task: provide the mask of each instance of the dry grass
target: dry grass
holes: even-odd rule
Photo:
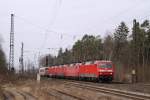
[[[22,91],[29,93],[37,98],[39,99],[37,100],[57,100],[57,98],[54,98],[56,97],[51,95],[48,93],[52,91],[52,89],[56,89],[67,93],[72,94],[76,96],[79,96],[86,99],[87,100],[122,100],[122,97],[121,99],[115,96],[112,96],[94,91],[93,91],[86,89],[79,88],[72,86],[67,85],[64,83],[63,82],[51,79],[45,80],[41,80],[40,84],[39,82],[38,84],[35,79],[24,79],[16,81],[15,82],[17,83],[13,84],[5,84],[5,87],[9,88],[10,90],[11,88]],[[150,90],[150,87],[148,86],[142,86],[142,84],[135,84],[135,86],[131,84],[101,84],[102,86],[105,85],[107,87],[116,88],[120,89],[129,90],[131,89],[133,91],[138,89],[142,92],[144,92],[143,89],[145,89]],[[0,100],[4,100],[2,99],[0,98]],[[124,100],[126,100],[125,98]]]
[[[5,99],[3,97],[3,93],[2,95],[3,90],[1,86],[0,87],[0,100],[1,100]]]

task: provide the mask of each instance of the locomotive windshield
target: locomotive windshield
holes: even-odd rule
[[[106,63],[104,64],[99,65],[99,68],[112,68],[112,64]]]

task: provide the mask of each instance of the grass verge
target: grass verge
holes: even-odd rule
[[[4,100],[3,94],[3,90],[1,86],[0,87],[0,100]]]

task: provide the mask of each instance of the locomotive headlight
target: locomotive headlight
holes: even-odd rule
[[[113,70],[99,70],[99,72],[111,72],[112,74]]]
[[[114,73],[111,72],[110,74],[112,75]]]
[[[107,70],[107,72],[111,72],[112,74],[113,70]]]
[[[106,72],[106,70],[99,70],[99,72]]]

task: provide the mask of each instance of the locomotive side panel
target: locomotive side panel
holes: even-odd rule
[[[66,75],[65,73],[66,77],[70,77],[77,78],[78,77],[79,67],[74,65],[75,66],[70,66],[66,68]]]
[[[79,77],[92,78],[98,78],[98,73],[96,64],[92,64],[88,65],[81,65],[79,69]]]

